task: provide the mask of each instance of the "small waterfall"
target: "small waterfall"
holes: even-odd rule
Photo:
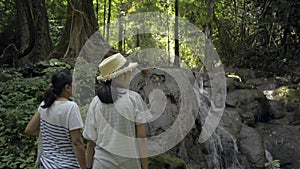
[[[203,143],[205,150],[204,152],[207,164],[208,169],[250,169],[250,166],[245,157],[239,152],[237,143],[237,139],[229,132],[219,124],[215,131],[207,141]],[[196,94],[198,100],[199,110],[199,114],[198,119],[199,117],[202,125],[203,125],[207,116],[211,113],[213,117],[215,115],[211,111],[211,106],[209,98],[209,91],[206,91],[203,86],[203,78],[198,77],[195,82],[194,86],[194,90]]]
[[[238,146],[234,137],[222,127],[218,127],[214,134],[204,143],[204,146],[207,150],[206,160],[208,164],[207,165],[209,169],[250,169],[250,166],[247,161],[240,153],[238,149]]]

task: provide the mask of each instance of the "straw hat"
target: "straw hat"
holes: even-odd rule
[[[97,76],[97,80],[104,81],[110,80],[120,75],[129,71],[131,71],[138,66],[138,64],[134,62],[134,63],[129,62],[124,56],[119,53],[110,56],[102,61],[99,66],[100,74],[101,75]]]

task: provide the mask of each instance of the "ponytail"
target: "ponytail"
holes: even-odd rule
[[[101,102],[108,104],[113,103],[114,103],[114,102],[117,98],[118,94],[115,88],[112,88],[111,84],[112,80],[108,80],[110,81],[103,82],[103,84],[100,89],[97,95]]]
[[[54,73],[51,78],[51,85],[49,85],[45,92],[44,97],[44,105],[40,107],[44,108],[48,108],[51,107],[51,106],[59,95],[60,95],[63,90],[63,89],[67,84],[70,85],[72,84],[72,76],[68,71],[62,70],[64,71],[59,71]]]
[[[49,85],[46,90],[44,96],[44,105],[42,106],[41,107],[45,109],[46,108],[50,107],[54,102],[56,100],[56,96],[53,91],[54,89],[52,85]]]

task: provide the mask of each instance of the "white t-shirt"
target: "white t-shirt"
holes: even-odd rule
[[[126,158],[129,161],[124,161],[120,156],[126,157],[130,157],[139,158],[139,152],[137,147],[135,125],[139,125],[144,123],[152,117],[146,105],[143,101],[141,97],[138,93],[129,90],[123,89],[118,89],[120,93],[123,93],[114,103],[110,104],[105,104],[101,102],[98,96],[94,97],[94,98],[90,104],[87,114],[83,135],[86,139],[94,141],[96,144],[96,151],[94,156],[95,160],[103,160],[99,164],[110,161],[110,164],[124,167],[130,165],[136,165],[131,167],[136,169],[140,168],[140,163],[136,161],[137,159],[131,161]],[[101,165],[96,167],[108,167],[107,165],[105,166]],[[114,166],[109,166],[109,168],[114,168]]]
[[[83,127],[83,123],[78,105],[74,102],[70,101],[55,101],[50,108],[43,109],[41,106],[44,105],[44,102],[41,103],[37,111],[40,113],[40,125],[42,140],[42,154],[40,159],[42,164],[45,168],[53,169],[58,168],[80,168],[76,157],[74,153],[70,133],[71,130],[79,129]]]

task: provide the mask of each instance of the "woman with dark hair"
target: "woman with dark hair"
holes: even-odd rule
[[[68,168],[72,169],[79,168],[85,168],[85,150],[80,130],[83,126],[83,124],[79,108],[77,104],[69,99],[72,93],[72,75],[66,71],[58,71],[53,74],[51,78],[51,83],[45,92],[44,100],[39,106],[38,110],[28,124],[25,130],[25,133],[31,135],[40,135],[42,142],[42,152],[40,158],[40,162],[41,168],[51,169]]]
[[[97,80],[101,81],[103,84],[99,91],[90,104],[87,114],[85,128],[84,126],[83,136],[88,140],[86,152],[87,168],[100,169],[147,169],[147,151],[145,125],[146,121],[151,117],[151,115],[140,95],[137,93],[128,89],[130,84],[131,72],[137,65],[137,63],[131,63],[124,58],[120,53],[111,56],[102,61],[99,66],[101,75],[97,77]]]

